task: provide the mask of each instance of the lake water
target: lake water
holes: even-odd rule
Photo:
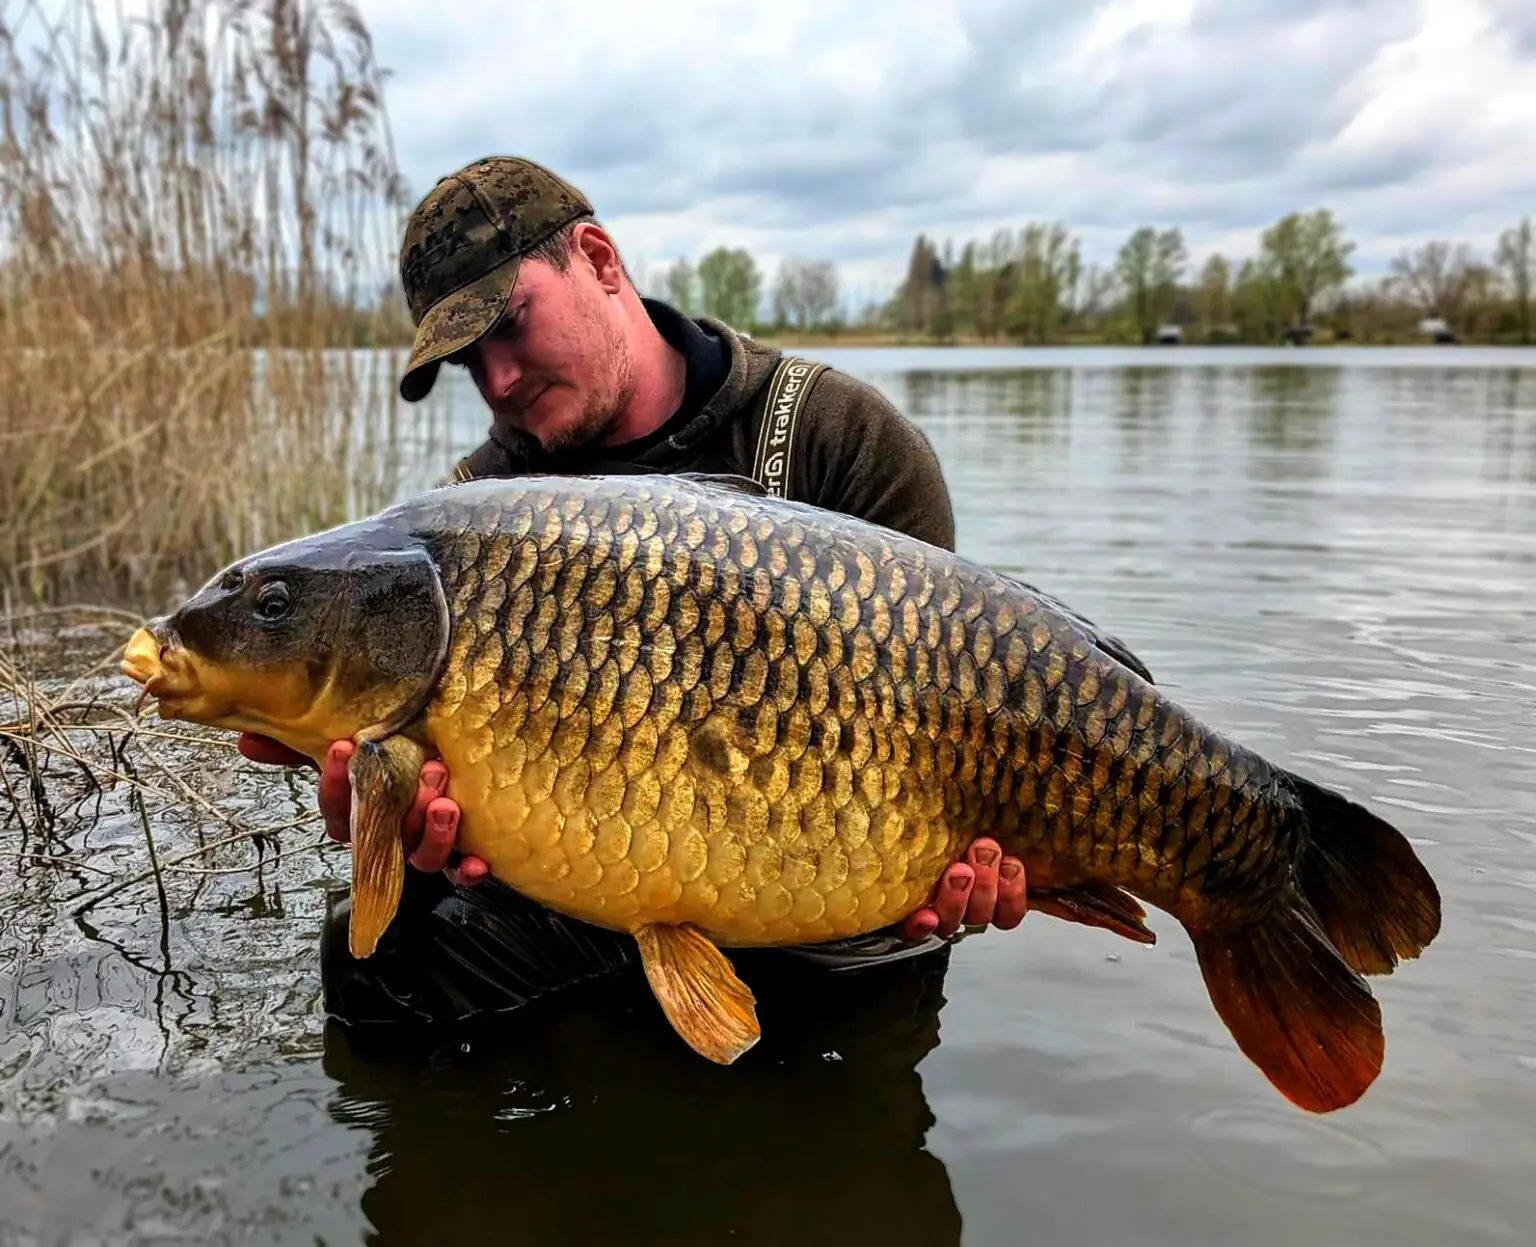
[[[788,1243],[1489,1244],[1530,1242],[1536,1196],[1536,351],[812,351],[880,386],[931,438],[952,484],[962,553],[1024,576],[1122,637],[1187,708],[1278,762],[1366,802],[1409,835],[1443,892],[1443,932],[1424,958],[1374,982],[1388,1035],[1385,1071],[1358,1105],[1322,1119],[1291,1109],[1239,1053],[1211,1009],[1183,930],[1154,910],[1155,948],[1043,917],[963,940],[932,974],[843,982],[789,1000],[764,982],[765,1042],[736,1068],[707,1067],[665,1031],[641,984],[602,989],[467,1036],[414,1038],[393,1048],[353,1043],[321,1017],[315,936],[325,888],[346,879],[343,855],[298,854],[261,873],[210,877],[166,910],[132,891],[78,919],[52,919],[61,872],[19,874],[0,897],[0,1244],[129,1242],[418,1243]],[[233,782],[229,802],[292,821],[313,809],[308,779]],[[57,832],[73,848],[135,870],[136,823],[81,820]],[[485,423],[461,387],[449,416],[465,449]]]

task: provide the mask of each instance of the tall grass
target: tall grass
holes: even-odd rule
[[[419,452],[393,389],[401,360],[351,349],[400,338],[401,304],[392,281],[407,197],[393,154],[380,71],[363,21],[349,3],[326,0],[141,0],[131,11],[77,0],[0,0],[0,588],[14,606],[86,600],[157,610],[239,553],[360,515],[387,502]]]

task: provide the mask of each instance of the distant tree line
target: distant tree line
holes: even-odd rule
[[[1381,278],[1357,277],[1351,260],[1356,248],[1332,213],[1324,209],[1287,215],[1262,232],[1254,255],[1213,254],[1195,266],[1180,229],[1143,226],[1130,232],[1109,264],[1084,263],[1082,242],[1062,224],[1034,222],[957,245],[918,235],[904,277],[891,296],[853,309],[833,260],[788,258],[768,272],[747,249],[718,247],[694,261],[682,256],[663,266],[636,261],[630,267],[641,292],[664,299],[688,314],[710,316],[757,335],[857,336],[870,340],[1039,344],[1154,343],[1175,326],[1180,341],[1197,344],[1353,341],[1363,343],[1423,341],[1436,329],[1448,341],[1532,343],[1536,292],[1536,218],[1525,218],[1503,231],[1488,256],[1459,241],[1433,240],[1399,252]],[[366,301],[337,336],[358,346],[409,342],[412,330],[393,281],[377,301]],[[345,292],[316,289],[311,298],[345,303]]]
[[[657,273],[642,269],[636,278],[644,292],[656,295],[688,314],[710,316],[747,331],[836,332],[845,325],[838,269],[832,261],[790,258],[781,262],[770,283],[753,256],[744,249],[719,247],[706,254],[695,264],[682,257]]]
[[[1532,287],[1536,279],[1536,233],[1529,217],[1503,231],[1491,256],[1481,256],[1466,244],[1435,239],[1397,254],[1383,277],[1352,282],[1354,244],[1328,209],[1287,215],[1262,233],[1256,255],[1239,258],[1214,253],[1196,270],[1179,229],[1137,228],[1122,244],[1111,266],[1083,265],[1080,244],[1062,225],[1034,223],[955,248],[920,235],[913,246],[905,279],[880,318],[889,329],[939,340],[972,339],[1034,343],[1085,341],[1151,343],[1175,326],[1182,341],[1271,343],[1289,340],[1398,341],[1433,335],[1449,340],[1532,342]]]
[[[1287,215],[1263,231],[1254,255],[1213,254],[1196,267],[1179,228],[1137,227],[1108,264],[1084,263],[1082,242],[1062,223],[1034,222],[955,245],[920,234],[913,245],[904,278],[890,299],[853,312],[844,305],[836,265],[828,260],[786,259],[770,278],[744,248],[716,248],[694,263],[683,257],[658,270],[642,270],[641,288],[692,314],[712,315],[751,332],[885,335],[906,340],[1041,344],[1152,343],[1173,332],[1189,343],[1274,343],[1289,340],[1380,342],[1421,340],[1430,335],[1465,341],[1531,343],[1533,286],[1536,282],[1536,229],[1529,217],[1504,230],[1491,255],[1483,256],[1466,244],[1436,239],[1396,255],[1382,278],[1357,278],[1351,259],[1357,248],[1329,209]]]

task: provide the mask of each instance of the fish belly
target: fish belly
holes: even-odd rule
[[[523,697],[476,728],[438,727],[433,734],[451,777],[448,793],[461,806],[460,848],[483,858],[496,878],[544,905],[597,925],[630,932],[650,923],[693,923],[722,945],[773,945],[811,943],[875,930],[904,918],[925,900],[945,866],[960,857],[970,836],[955,829],[918,783],[904,782],[895,762],[869,759],[857,771],[847,753],[810,747],[810,712],[791,707],[770,746],[758,751],[735,714],[719,712],[692,726],[660,715],[626,722],[615,712],[594,725],[584,712],[559,720],[548,707],[528,708]],[[497,730],[520,720],[524,730],[497,743]]]

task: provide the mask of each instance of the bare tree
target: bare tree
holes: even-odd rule
[[[839,282],[835,265],[829,261],[808,261],[788,259],[781,263],[773,295],[773,309],[776,320],[803,330],[829,324],[838,308]]]
[[[1427,316],[1439,317],[1454,326],[1465,317],[1469,301],[1484,283],[1486,272],[1467,245],[1435,240],[1424,244],[1415,250],[1402,252],[1392,260],[1390,267],[1391,279],[1400,296],[1413,304]]]

